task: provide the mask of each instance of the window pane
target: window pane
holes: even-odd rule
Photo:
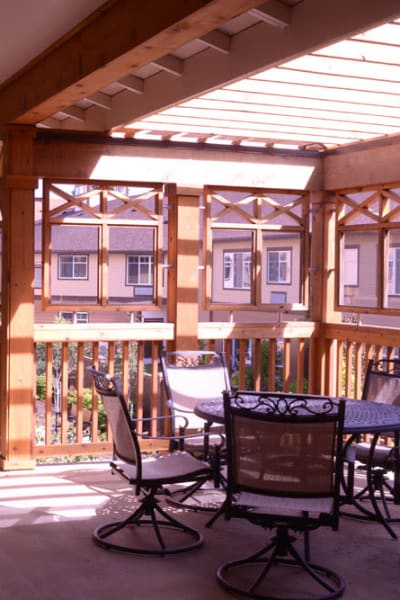
[[[59,255],[59,279],[86,279],[88,276],[88,255]]]
[[[249,304],[251,299],[252,273],[253,233],[244,231],[224,229],[219,229],[212,232],[213,247],[212,254],[212,302],[216,303],[235,304]]]
[[[400,231],[393,230],[388,231],[387,238],[387,257],[385,260],[385,278],[384,287],[385,291],[384,306],[390,308],[400,308]]]
[[[42,288],[42,265],[40,264],[35,264],[34,267],[34,286],[35,290],[41,290]]]
[[[345,246],[343,250],[343,284],[346,286],[358,286],[358,269],[359,248],[355,247]]]
[[[264,231],[263,238],[262,289],[261,291],[263,303],[293,304],[302,304],[303,300],[303,279],[302,240],[301,234],[294,232],[270,232]],[[285,302],[281,301],[285,298]]]
[[[82,304],[96,304],[98,300],[98,248],[99,230],[97,226],[51,225],[51,248],[49,269],[51,302],[55,304],[67,303]]]
[[[277,283],[288,284],[290,283],[291,265],[291,249],[287,249],[283,250],[267,250],[267,283]]]
[[[77,324],[82,323],[88,323],[89,319],[88,318],[88,313],[86,312],[77,312],[75,315],[75,321]]]
[[[251,254],[247,251],[240,251],[226,252],[224,250],[224,289],[250,289],[251,285]]]
[[[378,233],[374,231],[349,231],[341,235],[340,249],[339,276],[339,301],[341,305],[361,307],[376,307],[378,302],[377,293],[377,261]]]
[[[148,285],[152,285],[153,281],[153,255],[127,255],[127,284],[133,285],[135,284]]]
[[[61,321],[72,323],[73,321],[73,313],[69,311],[62,311],[59,313],[59,317]]]
[[[110,230],[109,273],[109,302],[113,304],[133,304],[144,303],[149,304],[154,301],[155,259],[155,228],[149,227],[131,226],[127,227],[121,226],[111,226]]]

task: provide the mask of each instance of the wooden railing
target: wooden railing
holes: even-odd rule
[[[400,356],[400,337],[397,329],[347,324],[326,324],[323,333],[326,351],[326,361],[327,367],[325,392],[333,394],[357,398],[361,396],[367,363],[369,358],[392,358]]]
[[[109,430],[100,399],[94,391],[86,370],[88,366],[94,364],[100,369],[119,376],[132,413],[139,417],[156,415],[164,409],[157,400],[159,393],[157,371],[159,344],[172,339],[173,325],[160,323],[138,324],[128,325],[75,326],[62,324],[37,326],[35,330],[36,364],[37,377],[34,395],[36,402],[36,423],[33,453],[36,458],[62,456],[111,454],[112,448]],[[146,362],[145,355],[151,358]]]
[[[102,370],[118,375],[132,415],[139,417],[164,414],[166,409],[163,386],[159,376],[158,360],[160,348],[173,339],[173,325],[166,323],[139,323],[125,326],[109,325],[96,326],[50,325],[36,326],[35,335],[37,366],[37,384],[34,394],[36,401],[36,424],[33,454],[36,458],[109,455],[112,450],[110,434],[101,401],[93,391],[86,367],[93,363]],[[263,389],[317,393],[326,393],[336,396],[360,397],[367,359],[373,356],[392,356],[398,354],[395,330],[344,324],[322,326],[318,323],[304,322],[258,324],[215,323],[198,323],[198,343],[200,348],[214,349],[224,352],[233,384],[242,389]],[[147,449],[164,449],[166,444],[147,443]]]

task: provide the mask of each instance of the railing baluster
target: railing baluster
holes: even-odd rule
[[[45,389],[37,406],[44,407],[44,415],[40,417],[40,428],[34,448],[34,455],[47,457],[74,454],[98,454],[111,453],[110,432],[104,421],[99,398],[92,392],[91,407],[91,428],[86,430],[84,417],[88,387],[92,386],[85,369],[93,363],[103,370],[120,375],[124,393],[129,401],[129,407],[138,418],[165,413],[164,397],[158,374],[158,353],[160,344],[171,342],[173,335],[171,324],[140,324],[127,331],[112,326],[104,331],[93,328],[93,333],[86,329],[70,326],[38,327],[35,333],[38,353],[37,364],[45,381]],[[318,323],[297,322],[281,324],[235,324],[227,323],[199,324],[199,347],[224,349],[229,369],[234,364],[236,380],[240,387],[252,386],[256,389],[303,391],[360,397],[368,358],[398,355],[399,347],[393,344],[393,330],[360,326],[353,324],[324,324],[323,337]],[[76,421],[68,420],[69,387],[71,383],[76,391]],[[150,360],[151,372],[145,372],[145,358]],[[237,360],[231,362],[233,349],[238,350]],[[151,449],[157,449],[157,442],[151,442]],[[62,389],[55,389],[58,381]]]

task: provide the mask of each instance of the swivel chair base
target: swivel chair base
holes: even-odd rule
[[[311,563],[302,557],[293,546],[295,538],[289,535],[287,529],[283,528],[279,530],[277,534],[269,544],[256,553],[245,558],[223,564],[217,571],[217,580],[224,589],[249,598],[264,600],[302,600],[327,600],[339,597],[344,593],[345,585],[341,577],[333,571],[325,567]],[[289,581],[285,571],[284,580],[281,575],[278,585],[274,590],[266,578],[272,569],[280,566],[291,567],[296,570],[295,577],[302,571],[301,586],[302,596],[295,596],[292,590],[285,595],[278,594],[277,589],[281,587],[283,581]],[[296,579],[296,590],[298,583],[298,579]]]
[[[159,501],[150,495],[141,499],[139,506],[129,517],[124,520],[111,522],[98,527],[93,533],[93,537],[96,544],[104,548],[129,553],[163,556],[188,551],[200,547],[204,541],[201,533],[179,521],[173,517],[159,505]],[[117,535],[125,528],[137,528],[138,533],[143,526],[153,528],[157,544],[138,546],[132,546],[124,541],[127,536],[122,538]],[[190,542],[182,543],[182,536],[191,538]],[[167,536],[172,533],[174,540],[167,542]],[[131,531],[130,537],[134,537],[135,532]],[[144,537],[148,540],[148,536]]]

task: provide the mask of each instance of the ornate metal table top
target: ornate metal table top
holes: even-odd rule
[[[346,403],[345,410],[345,418],[344,431],[349,434],[366,433],[390,432],[400,430],[400,406],[390,405],[372,401],[362,400],[344,399]],[[224,414],[222,397],[214,400],[201,401],[196,405],[195,413],[206,421],[220,423],[224,423]]]

